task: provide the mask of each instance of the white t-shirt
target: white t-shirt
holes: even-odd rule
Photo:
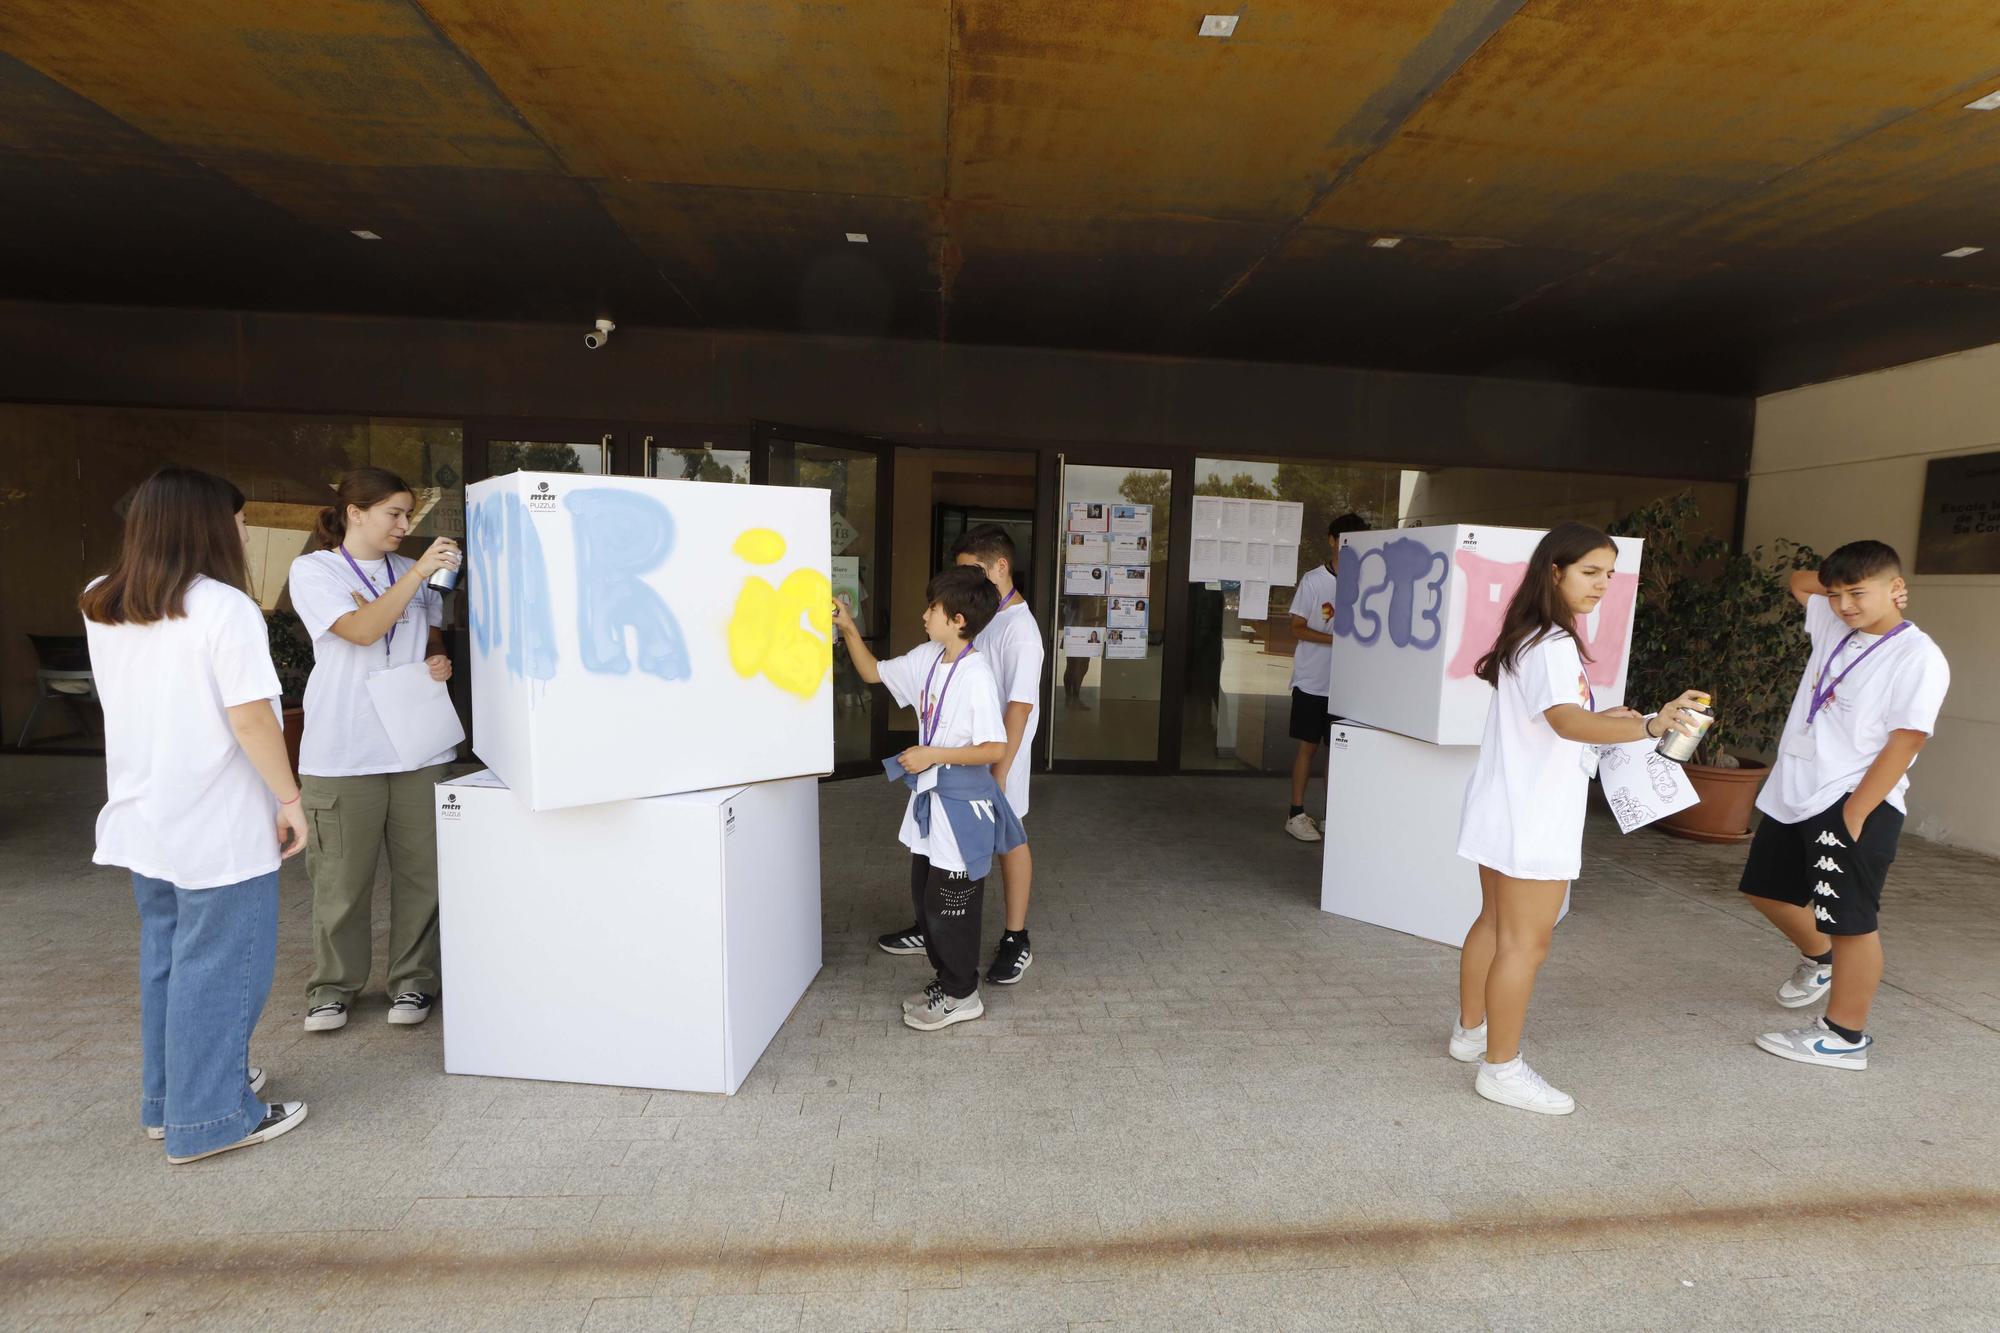
[[[907,655],[878,663],[881,680],[900,707],[915,707],[921,716],[936,701],[942,712],[927,744],[941,748],[959,748],[1006,740],[997,684],[985,654],[975,649],[955,664],[945,659],[945,649],[928,642]],[[907,803],[899,838],[914,854],[925,856],[938,869],[962,872],[967,868],[943,809],[932,810],[928,837],[919,831],[915,815],[916,803],[935,783],[935,767],[918,777],[918,788]]]
[[[1323,563],[1300,575],[1289,609],[1289,614],[1303,619],[1310,629],[1331,635],[1335,604],[1336,576]],[[1331,690],[1332,647],[1328,644],[1299,640],[1295,645],[1290,687],[1325,698]]]
[[[105,719],[107,801],[96,820],[95,864],[121,866],[190,891],[236,884],[276,871],[282,861],[276,830],[276,801],[236,739],[226,709],[266,698],[281,724],[280,683],[271,659],[266,621],[255,601],[239,590],[200,576],[185,591],[185,616],[144,625],[85,623],[91,664]]]
[[[1465,792],[1457,854],[1517,879],[1570,881],[1579,875],[1588,783],[1595,748],[1559,737],[1544,714],[1560,703],[1592,708],[1588,679],[1575,640],[1555,630],[1522,651],[1512,667],[1502,669],[1475,769]]]
[[[1798,823],[1820,814],[1856,788],[1895,730],[1915,730],[1931,735],[1951,678],[1947,661],[1935,642],[1913,623],[1889,640],[1851,632],[1825,597],[1814,596],[1806,606],[1805,629],[1813,648],[1792,705],[1772,772],[1760,792],[1756,806],[1766,814],[1787,823]],[[1809,728],[1810,701],[1823,669],[1829,686],[1877,641],[1882,643],[1842,681]],[[1895,809],[1906,812],[1907,774],[1886,798]]]
[[[1025,602],[1018,599],[995,617],[974,640],[977,655],[983,655],[996,678],[1004,723],[1006,705],[1017,702],[1029,704],[1031,709],[1019,747],[1003,793],[1017,818],[1025,818],[1028,810],[1032,744],[1039,724],[1039,693],[1045,652],[1037,623]]]
[[[410,599],[393,634],[365,647],[347,641],[330,630],[335,620],[360,608],[356,595],[372,601],[373,595],[337,548],[300,555],[290,566],[289,585],[293,605],[312,641],[315,660],[304,698],[305,722],[300,751],[300,773],[328,777],[392,773],[449,762],[457,755],[454,747],[411,767],[401,761],[375,710],[366,682],[370,673],[423,660],[427,656],[428,630],[443,623],[443,597],[426,584]],[[393,556],[387,561],[355,561],[382,592],[411,567],[408,560]]]

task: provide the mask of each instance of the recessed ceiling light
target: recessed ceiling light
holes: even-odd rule
[[[350,233],[360,239],[371,241],[376,241],[382,239],[379,234],[367,229],[354,229]]]
[[[1374,248],[1391,249],[1397,247],[1402,241],[1402,237],[1392,236],[1380,236],[1372,239],[1369,243],[1370,247]]]
[[[1963,246],[1944,253],[1943,257],[1951,259],[1961,259],[1982,252],[1985,247],[1975,246]]]
[[[1227,15],[1212,14],[1203,16],[1199,31],[1199,36],[1226,38],[1234,35],[1240,15]]]
[[[2000,110],[2000,91],[1997,91],[1967,104],[1965,109],[1981,111],[1987,111]]]
[[[850,231],[845,233],[845,237],[848,242],[858,244],[865,244],[869,243],[869,237],[867,233],[863,232],[854,232]]]

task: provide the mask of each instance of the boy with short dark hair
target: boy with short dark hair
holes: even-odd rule
[[[1003,528],[989,523],[969,529],[954,546],[952,553],[957,567],[981,569],[998,596],[998,611],[973,642],[996,676],[1007,740],[1006,753],[992,772],[1016,818],[1024,820],[1028,812],[1032,743],[1037,730],[1044,649],[1037,623],[1014,579],[1017,556],[1014,542]],[[984,979],[997,985],[1017,984],[1032,961],[1027,921],[1032,875],[1031,851],[1025,842],[1000,857],[1004,895],[1005,929]],[[879,937],[878,947],[894,955],[925,952],[924,934],[920,923]]]
[[[1860,541],[1841,546],[1816,571],[1793,574],[1791,592],[1803,606],[1812,651],[1793,702],[1775,763],[1756,803],[1762,813],[1739,888],[1798,948],[1803,959],[1776,995],[1780,1004],[1797,1009],[1829,996],[1826,1015],[1803,1028],[1759,1035],[1758,1047],[1790,1061],[1864,1070],[1873,1039],[1863,1031],[1884,969],[1877,919],[1880,898],[1906,813],[1907,772],[1931,734],[1950,681],[1949,665],[1933,640],[1901,615],[1908,596],[1896,551],[1879,541]]]
[[[864,643],[845,603],[834,601],[834,622],[863,681],[885,684],[898,705],[919,710],[919,744],[884,762],[885,772],[911,789],[899,838],[912,852],[911,895],[935,978],[903,1004],[904,1023],[923,1032],[982,1017],[985,1008],[977,990],[984,880],[994,859],[1025,840],[995,781],[990,767],[1005,756],[1007,734],[991,669],[972,641],[997,611],[999,597],[981,569],[956,567],[934,576],[927,587],[924,625],[928,643],[901,657],[879,663]]]
[[[1299,841],[1316,842],[1323,840],[1319,822],[1306,812],[1304,802],[1317,751],[1327,738],[1331,720],[1328,703],[1331,680],[1331,649],[1340,538],[1348,533],[1368,530],[1368,522],[1352,511],[1331,520],[1327,528],[1328,560],[1300,574],[1289,609],[1290,627],[1296,644],[1291,679],[1290,735],[1297,743],[1292,772],[1291,801],[1284,830]]]

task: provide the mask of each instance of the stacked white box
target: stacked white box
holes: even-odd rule
[[[473,748],[526,805],[541,810],[827,772],[832,770],[830,496],[825,490],[543,473],[512,473],[468,488],[467,590],[473,658]]]
[[[544,812],[529,811],[488,771],[437,787],[442,965],[447,987],[444,1065],[449,1073],[734,1093],[821,967],[817,782],[811,777]]]
[[[1455,855],[1464,788],[1475,766],[1493,691],[1473,673],[1477,660],[1490,649],[1543,530],[1452,525],[1344,535],[1338,560],[1328,707],[1336,722],[1329,748],[1322,909],[1459,947],[1481,904],[1477,867]],[[1623,703],[1643,544],[1638,539],[1616,538],[1617,557],[1606,598],[1578,627],[1588,661],[1586,668],[1600,711]]]
[[[1458,947],[1481,907],[1478,866],[1456,854],[1463,791],[1477,761],[1477,746],[1437,746],[1381,729],[1336,722],[1330,738],[1321,910]]]
[[[733,1093],[821,966],[817,775],[832,770],[830,496],[823,490],[517,472],[469,487],[466,585],[472,645],[473,748],[491,771],[437,788],[446,1065],[448,1072]]]
[[[1338,562],[1329,705],[1332,714],[1436,744],[1478,745],[1492,691],[1473,674],[1476,662],[1493,644],[1508,602],[1543,531],[1467,525],[1352,533],[1343,537]],[[1643,543],[1621,537],[1610,587],[1602,603],[1579,626],[1599,709],[1622,704]]]

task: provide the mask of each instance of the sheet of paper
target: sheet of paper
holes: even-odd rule
[[[1281,544],[1300,545],[1304,504],[1297,502],[1275,502],[1274,509],[1276,520],[1274,526],[1274,541]]]
[[[1140,597],[1150,595],[1150,566],[1109,566],[1108,571],[1109,591],[1114,595]]]
[[[1114,534],[1135,535],[1150,534],[1152,530],[1153,505],[1111,505],[1109,531]]]
[[[1144,659],[1147,652],[1147,631],[1134,629],[1109,629],[1104,655],[1107,659],[1124,660]]]
[[[1269,542],[1277,532],[1279,506],[1274,502],[1252,501],[1247,510],[1246,534],[1253,539]]]
[[[1264,582],[1243,581],[1239,586],[1239,620],[1262,621],[1268,619],[1271,584]]]
[[[1065,564],[1104,564],[1110,557],[1110,539],[1104,535],[1091,533],[1072,532],[1066,535],[1065,554]]]
[[[1221,500],[1221,530],[1225,535],[1242,536],[1248,532],[1248,508],[1252,501],[1231,498]]]
[[[1102,564],[1076,565],[1065,565],[1063,589],[1065,595],[1103,595],[1108,591],[1107,568]]]
[[[1093,658],[1102,656],[1104,635],[1109,631],[1092,627],[1069,627],[1064,629],[1063,646],[1066,657],[1074,658]]]
[[[1150,536],[1114,534],[1109,539],[1108,561],[1114,564],[1142,564],[1150,562]]]
[[[1245,555],[1244,568],[1249,575],[1257,579],[1267,581],[1271,570],[1271,546],[1268,542],[1252,540],[1245,543]]]
[[[1640,740],[1625,744],[1599,747],[1598,776],[1611,809],[1624,834],[1700,802],[1680,766],[1656,754],[1656,740]]]
[[[1192,515],[1192,531],[1198,537],[1204,535],[1218,535],[1222,528],[1222,512],[1226,502],[1218,497],[1198,495],[1194,497]]]
[[[1099,502],[1072,502],[1068,504],[1067,527],[1068,532],[1103,533],[1109,530],[1109,505]]]
[[[1112,597],[1108,604],[1108,625],[1114,628],[1145,629],[1149,626],[1148,599],[1131,597]]]
[[[397,753],[399,761],[413,769],[464,740],[466,736],[445,684],[431,678],[428,666],[422,661],[370,673],[365,683],[378,716]]]
[[[1271,582],[1283,586],[1292,586],[1297,582],[1298,570],[1299,548],[1297,544],[1274,544],[1271,553]]]
[[[1239,579],[1243,577],[1246,566],[1245,542],[1224,537],[1220,542],[1218,565],[1222,579]]]
[[[1207,583],[1221,579],[1219,539],[1211,537],[1196,537],[1191,543],[1191,554],[1189,575],[1190,581]]]

